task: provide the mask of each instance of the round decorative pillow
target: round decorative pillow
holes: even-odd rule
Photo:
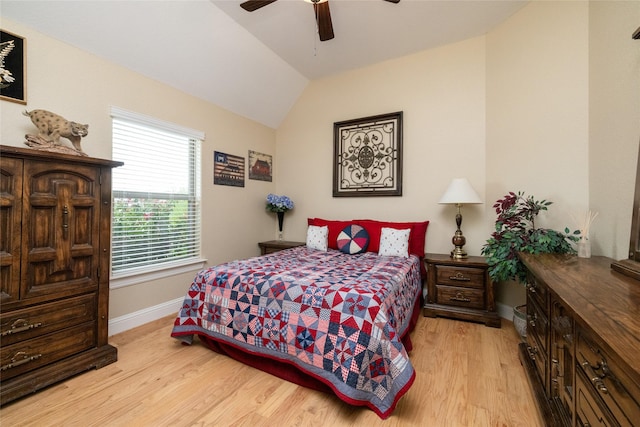
[[[340,251],[347,254],[356,254],[365,252],[369,243],[369,236],[367,231],[361,226],[354,224],[352,224],[347,226],[341,231],[337,237],[337,246]]]

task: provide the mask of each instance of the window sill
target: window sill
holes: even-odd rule
[[[177,263],[169,264],[165,266],[156,268],[152,271],[148,271],[148,268],[143,268],[136,272],[129,272],[112,275],[110,281],[110,289],[116,289],[134,285],[184,273],[193,272],[197,272],[203,268],[207,260],[205,259],[196,259],[192,260],[187,260],[181,263]]]

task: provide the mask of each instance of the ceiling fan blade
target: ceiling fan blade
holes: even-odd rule
[[[321,3],[317,2],[313,4],[318,28],[319,37],[321,41],[329,40],[334,38],[334,34],[332,24],[329,6],[329,0]]]
[[[276,1],[277,0],[248,0],[244,2],[239,5],[245,10],[251,12],[268,5]]]
[[[400,0],[385,0],[385,1],[397,4],[397,2],[398,4]]]

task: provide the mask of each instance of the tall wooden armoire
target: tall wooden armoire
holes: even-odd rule
[[[0,145],[0,330],[0,405],[11,401],[91,368],[99,368],[117,360],[117,350],[108,343],[108,314],[111,214],[111,169],[123,164],[114,161]]]

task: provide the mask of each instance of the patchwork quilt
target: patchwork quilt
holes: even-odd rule
[[[302,246],[267,255],[223,264],[199,271],[189,289],[173,327],[172,336],[190,344],[194,335],[205,336],[249,353],[288,363],[328,385],[339,398],[351,404],[368,406],[384,419],[390,415],[400,397],[409,389],[415,378],[415,372],[400,338],[408,330],[413,309],[421,290],[420,263],[417,257],[380,256],[370,252],[350,256],[337,250],[319,251]]]

